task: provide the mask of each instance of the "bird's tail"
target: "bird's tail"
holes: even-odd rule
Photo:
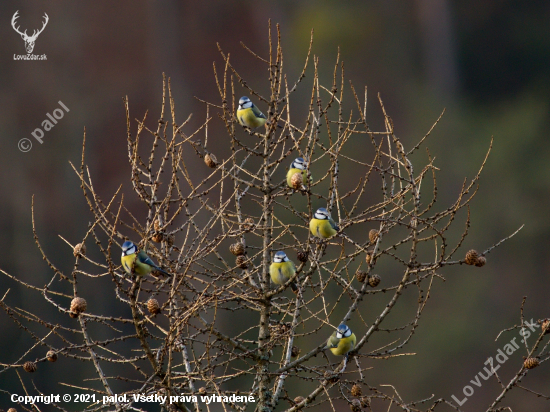
[[[167,276],[171,276],[171,274],[169,273],[157,266],[156,268],[155,266],[155,270]]]

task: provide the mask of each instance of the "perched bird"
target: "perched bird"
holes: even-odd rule
[[[338,225],[334,221],[331,217],[329,212],[324,208],[320,208],[315,212],[314,217],[310,220],[310,230],[313,235],[318,237],[322,239],[326,239],[331,237],[335,235],[339,229]]]
[[[288,186],[292,188],[294,187],[292,181],[292,176],[297,173],[301,173],[303,182],[305,182],[307,178],[306,163],[306,162],[303,158],[299,157],[294,160],[291,165],[286,177]]]
[[[156,270],[166,275],[170,275],[168,273],[157,266],[147,255],[144,251],[138,251],[137,247],[132,241],[125,241],[122,246],[122,252],[121,261],[123,266],[127,273],[132,274],[134,273],[139,276],[143,276],[150,273],[151,271]]]
[[[288,258],[284,251],[279,251],[275,253],[273,261],[270,266],[270,273],[271,279],[273,283],[278,285],[282,285],[288,281],[295,274],[296,270],[295,264]],[[289,285],[295,293],[298,289],[297,286],[294,282]]]
[[[248,97],[244,96],[239,99],[239,105],[236,114],[239,121],[241,125],[246,126],[252,129],[262,126],[266,123],[267,119],[265,115],[252,103]]]
[[[341,324],[335,332],[331,335],[327,341],[327,348],[329,348],[334,355],[338,355],[342,356],[346,355],[355,348],[356,340],[356,336],[347,325]]]

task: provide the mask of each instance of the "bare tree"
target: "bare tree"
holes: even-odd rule
[[[96,191],[84,159],[84,139],[81,166],[73,168],[80,178],[83,193],[94,219],[79,244],[72,246],[76,262],[69,276],[61,272],[44,252],[34,229],[36,242],[53,274],[46,287],[32,285],[6,274],[43,298],[71,322],[69,326],[11,306],[5,295],[0,304],[6,314],[33,338],[36,343],[17,359],[4,365],[3,373],[21,368],[34,372],[38,363],[64,356],[85,361],[96,371],[97,381],[61,383],[91,394],[87,409],[141,410],[132,395],[168,396],[162,407],[168,410],[200,411],[208,400],[223,403],[224,410],[295,411],[322,405],[324,411],[345,400],[353,410],[388,410],[393,405],[407,411],[434,410],[441,404],[460,411],[451,401],[431,397],[404,401],[395,387],[371,385],[365,373],[368,360],[413,355],[405,351],[417,329],[435,281],[442,278],[441,269],[454,265],[484,266],[488,254],[509,236],[481,252],[462,252],[470,225],[469,204],[478,191],[478,182],[487,157],[472,180],[463,183],[453,204],[438,209],[436,175],[438,170],[430,153],[415,156],[438,122],[411,148],[404,147],[379,95],[378,101],[386,128],[373,132],[366,118],[367,88],[360,96],[353,84],[344,81],[344,64],[337,57],[331,86],[322,85],[318,75],[319,59],[311,54],[313,33],[303,70],[296,81],[289,81],[284,71],[279,26],[274,40],[270,24],[269,55],[265,58],[248,49],[256,61],[269,69],[270,95],[266,97],[249,85],[232,64],[229,55],[219,48],[224,64],[222,73],[213,65],[220,102],[201,101],[207,114],[203,125],[189,133],[189,120],[178,120],[169,80],[164,79],[160,120],[151,128],[146,115],[132,127],[129,103],[125,98],[128,150],[132,186],[147,215],[141,220],[125,206],[121,188],[105,203]],[[172,276],[138,276],[126,273],[120,266],[120,244],[130,238]],[[235,117],[238,83],[262,107],[268,106],[266,127],[258,131],[241,126]],[[113,316],[94,305],[94,294],[79,284],[99,281],[110,277],[116,298],[128,316]],[[340,323],[347,323],[358,337],[348,359],[326,354],[326,340]],[[271,285],[269,269],[274,251],[283,250],[297,263],[296,274],[283,285]],[[313,238],[308,225],[317,207],[327,207],[339,224],[338,234],[328,239]],[[314,70],[307,116],[298,123],[294,118],[294,93],[303,83],[310,60]],[[209,123],[223,121],[230,155],[218,160],[208,136]],[[296,156],[307,160],[307,178],[294,180],[292,189],[286,182],[285,172]],[[399,327],[382,327],[404,293],[416,294],[416,305],[402,304]],[[197,179],[184,160],[192,154],[204,159],[207,177]],[[503,388],[502,394],[488,410],[493,410],[529,368],[522,366],[518,376]],[[113,389],[119,381],[131,386],[123,399],[102,397],[122,394]],[[356,182],[343,181],[341,175],[346,168],[355,170]],[[544,330],[529,357],[548,356],[547,345],[536,355]],[[448,231],[456,225],[463,225],[462,234],[452,242]],[[99,249],[103,259],[92,259],[85,246]],[[119,370],[115,376],[103,373],[106,364]],[[294,295],[288,287],[295,281],[299,289]],[[357,108],[345,113],[347,100]],[[374,335],[384,345],[372,344]],[[298,397],[295,388],[304,392]]]

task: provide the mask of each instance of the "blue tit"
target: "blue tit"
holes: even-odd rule
[[[154,270],[158,271],[168,276],[169,274],[157,266],[147,255],[144,251],[138,251],[137,247],[132,241],[125,241],[122,246],[122,250],[121,263],[128,274],[135,274],[139,276],[144,276]]]
[[[284,251],[279,251],[275,253],[273,261],[270,266],[270,273],[271,279],[273,283],[278,285],[282,285],[288,281],[295,274],[296,270],[295,264],[288,258]],[[289,285],[295,293],[298,289],[297,286],[294,282]]]
[[[239,105],[236,114],[240,124],[249,128],[254,129],[264,125],[267,120],[266,116],[252,103],[248,97],[244,96],[239,99]]]
[[[302,181],[305,182],[307,181],[306,161],[303,158],[299,157],[294,160],[291,165],[286,177],[288,186],[292,188],[293,188],[293,185],[291,180],[293,175],[297,173],[301,173],[302,175]]]
[[[338,225],[334,221],[331,217],[329,212],[324,208],[319,208],[315,213],[313,217],[310,222],[310,230],[313,235],[322,239],[326,239],[331,237],[335,235],[339,229]]]
[[[356,340],[356,336],[347,325],[341,324],[335,332],[331,335],[327,341],[327,348],[329,348],[334,355],[338,355],[342,356],[346,355],[355,348]]]

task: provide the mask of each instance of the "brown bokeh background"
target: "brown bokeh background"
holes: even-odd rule
[[[3,252],[0,269],[41,287],[51,275],[32,239],[31,198],[34,194],[36,227],[45,251],[59,268],[69,272],[74,262],[71,251],[57,234],[76,244],[92,218],[81,194],[79,181],[68,162],[80,162],[83,129],[87,130],[87,159],[96,190],[106,199],[122,184],[131,203],[123,96],[129,97],[131,118],[141,118],[147,110],[153,125],[160,113],[162,72],[171,78],[179,121],[194,113],[189,130],[205,121],[205,109],[193,96],[219,101],[211,63],[224,67],[215,43],[231,54],[232,62],[252,86],[265,93],[268,89],[267,70],[241,47],[240,40],[261,55],[267,55],[267,19],[280,23],[288,78],[299,76],[307,50],[311,27],[315,30],[313,53],[320,57],[321,79],[329,85],[339,46],[347,77],[358,88],[369,87],[368,119],[375,130],[382,128],[382,115],[375,96],[380,93],[402,141],[410,146],[425,134],[444,108],[448,110],[427,143],[441,171],[438,175],[440,200],[445,206],[455,198],[464,178],[473,178],[494,135],[494,146],[481,181],[480,191],[472,205],[472,227],[463,252],[472,247],[481,250],[525,224],[523,231],[488,256],[488,265],[480,269],[461,266],[441,271],[448,281],[436,283],[421,325],[406,350],[418,355],[373,363],[367,381],[394,384],[404,400],[458,396],[462,400],[462,388],[482,369],[484,361],[518,333],[505,335],[495,342],[498,332],[519,322],[519,309],[523,296],[528,296],[525,313],[528,320],[550,316],[548,262],[550,171],[549,115],[550,93],[550,3],[543,1],[450,0],[296,1],[97,1],[0,1],[0,83],[1,193],[0,242]],[[41,364],[31,379],[44,394],[72,392],[56,382],[78,381],[95,376],[91,367],[61,359],[57,364]],[[0,313],[0,363],[17,361],[31,341],[4,313]],[[51,321],[60,315],[39,297],[2,276],[0,296],[9,288],[8,304],[47,315]],[[51,20],[37,39],[34,54],[47,54],[47,61],[15,61],[13,54],[25,54],[24,43],[9,24],[16,9],[22,29],[40,28],[44,11]],[[466,411],[483,411],[499,391],[496,381],[486,381],[461,408]],[[503,403],[521,411],[548,411],[548,402],[517,390]],[[57,106],[60,99],[70,110],[39,144],[30,134]],[[545,363],[522,382],[535,390],[548,392],[550,370]],[[522,363],[523,347],[498,372],[506,383]],[[0,389],[23,394],[15,372],[0,373]],[[33,147],[27,154],[17,150],[21,138],[31,138]],[[0,408],[10,408],[9,395],[0,392]],[[308,99],[309,85],[306,80],[297,95]],[[78,409],[78,404],[64,404],[68,410]],[[24,374],[25,383],[31,388],[30,374]],[[190,154],[189,162],[200,162]]]

